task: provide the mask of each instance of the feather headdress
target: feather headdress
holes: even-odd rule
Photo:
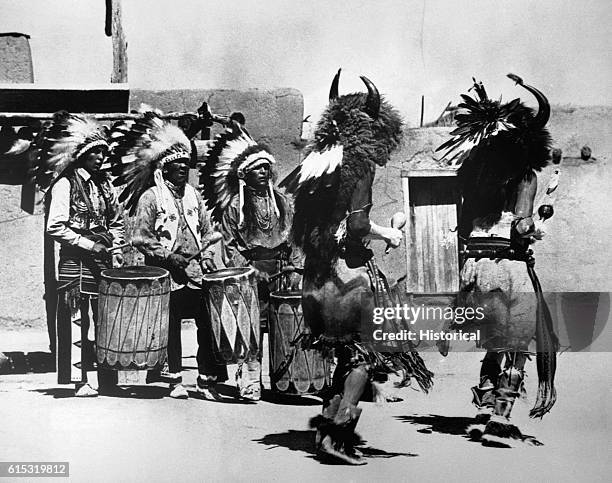
[[[47,187],[78,160],[93,149],[99,147],[109,150],[108,129],[93,119],[84,116],[71,114],[65,111],[61,111],[54,114],[52,121],[44,127],[38,136],[36,143],[39,150],[38,158],[33,171],[37,184],[43,188]],[[106,161],[100,169],[106,169],[110,166]]]
[[[546,97],[534,87],[524,84],[521,78],[513,74],[507,76],[523,87],[534,95],[538,101],[539,109],[537,113],[523,104],[518,98],[504,104],[499,100],[494,100],[489,98],[482,83],[475,80],[472,88],[476,94],[473,98],[465,94],[460,95],[464,102],[459,104],[460,111],[455,118],[457,128],[451,132],[452,138],[438,147],[436,151],[445,151],[442,157],[451,165],[458,165],[468,158],[473,148],[485,144],[489,145],[496,142],[496,137],[500,140],[508,140],[515,144],[524,146],[530,150],[528,163],[532,165],[534,169],[539,169],[545,165],[549,156],[548,152],[549,136],[545,127],[550,115],[550,108]]]
[[[266,148],[255,141],[238,122],[232,121],[224,131],[215,137],[206,155],[206,159],[200,169],[200,183],[208,208],[212,210],[212,218],[216,221],[221,221],[223,213],[234,195],[239,194],[240,212],[239,226],[244,224],[244,190],[246,173],[255,168],[265,163],[272,167],[275,163],[275,159]],[[274,210],[278,217],[279,211],[275,200],[272,178],[270,178],[268,187]]]
[[[141,118],[128,123],[121,123],[114,126],[111,136],[113,148],[113,165],[118,178],[114,181],[115,186],[125,185],[119,199],[126,202],[126,206],[133,215],[140,196],[150,187],[164,185],[161,171],[165,163],[182,159],[190,160],[191,145],[188,139],[180,128],[166,121],[162,120],[156,112],[149,111],[144,113]]]

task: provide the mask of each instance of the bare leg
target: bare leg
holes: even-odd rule
[[[354,448],[357,438],[354,431],[361,413],[361,409],[357,405],[369,381],[369,373],[364,363],[353,367],[347,354],[339,354],[338,366],[334,375],[334,386],[337,392],[332,398],[324,402],[323,415],[313,420],[313,425],[317,427],[316,443],[320,457],[333,459],[347,464],[358,465],[366,463],[355,452]]]
[[[480,374],[480,384],[471,388],[473,395],[473,404],[477,407],[478,411],[475,419],[477,424],[486,424],[492,414],[495,404],[495,390],[498,384],[498,380],[502,371],[501,366],[503,360],[504,354],[498,352],[488,351],[485,356],[482,362]]]

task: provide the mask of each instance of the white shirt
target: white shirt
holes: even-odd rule
[[[46,228],[46,232],[58,242],[79,247],[89,251],[93,249],[95,242],[84,237],[74,231],[68,226],[70,209],[70,191],[71,187],[68,179],[64,177],[55,182],[51,192],[51,200],[48,219]],[[98,189],[94,182],[90,184],[91,192],[90,197],[94,203],[94,210],[98,201]],[[87,183],[92,176],[83,168],[78,168],[77,172],[82,178]]]

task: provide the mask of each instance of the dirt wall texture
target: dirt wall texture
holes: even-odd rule
[[[34,82],[34,78],[33,67],[29,42],[29,36],[25,34],[15,33],[0,33],[0,83],[29,83]]]
[[[561,147],[568,158],[578,158],[581,146],[588,144],[597,160],[585,163],[565,158],[554,217],[547,221],[548,236],[536,245],[537,269],[544,291],[612,291],[612,259],[607,255],[612,237],[612,219],[606,211],[611,202],[612,168],[610,164],[612,121],[612,107],[561,107],[553,110],[550,126],[557,147]],[[4,262],[0,271],[0,325],[17,324],[21,326],[43,324],[44,314],[42,275],[42,218],[41,214],[27,215],[19,209],[20,186],[0,186],[0,259]],[[172,104],[166,95],[149,91],[135,92],[132,107],[138,102],[148,102],[166,110],[195,110],[208,94],[212,109],[223,114],[239,109],[246,115],[249,129],[255,137],[267,136],[269,144],[278,147],[279,170],[284,175],[298,162],[299,155],[291,143],[299,133],[302,112],[301,95],[295,90],[259,91],[255,97],[233,91],[225,91],[224,97],[210,91],[201,91],[196,95],[189,91],[174,91]],[[392,214],[403,209],[400,173],[402,169],[421,163],[427,165],[435,148],[448,137],[449,129],[445,128],[406,130],[402,147],[396,152],[388,166],[378,170],[374,188],[375,207],[371,215],[378,224],[387,224]],[[384,256],[384,245],[379,242],[374,247],[381,268],[394,280],[405,274],[405,252],[403,247]],[[541,187],[547,183],[550,172],[549,167],[539,176]],[[286,118],[282,113],[291,113]],[[266,105],[274,107],[266,110]]]

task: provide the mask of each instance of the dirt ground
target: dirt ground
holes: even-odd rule
[[[433,352],[423,354],[429,367],[436,373],[434,390],[428,396],[409,388],[392,390],[405,401],[382,405],[362,403],[364,410],[358,429],[365,442],[362,448],[368,463],[365,467],[327,466],[314,459],[314,434],[308,427],[308,419],[321,411],[316,397],[276,397],[267,390],[259,404],[242,403],[230,397],[234,389],[232,381],[224,388],[225,402],[203,401],[195,396],[195,328],[187,323],[183,329],[185,379],[192,396],[189,400],[171,400],[162,385],[134,386],[135,398],[102,397],[82,400],[74,398],[68,386],[57,386],[55,373],[20,374],[0,376],[0,453],[3,461],[69,461],[72,481],[328,481],[471,481],[609,481],[611,402],[609,369],[612,359],[611,353],[565,353],[559,357],[557,379],[558,403],[543,420],[529,420],[528,412],[533,404],[537,379],[534,361],[527,367],[527,401],[516,403],[512,421],[544,443],[542,447],[525,446],[509,449],[484,447],[463,434],[474,414],[469,387],[476,382],[481,352],[451,353],[446,359]],[[38,330],[0,331],[1,350],[31,352],[46,350],[46,334]]]

